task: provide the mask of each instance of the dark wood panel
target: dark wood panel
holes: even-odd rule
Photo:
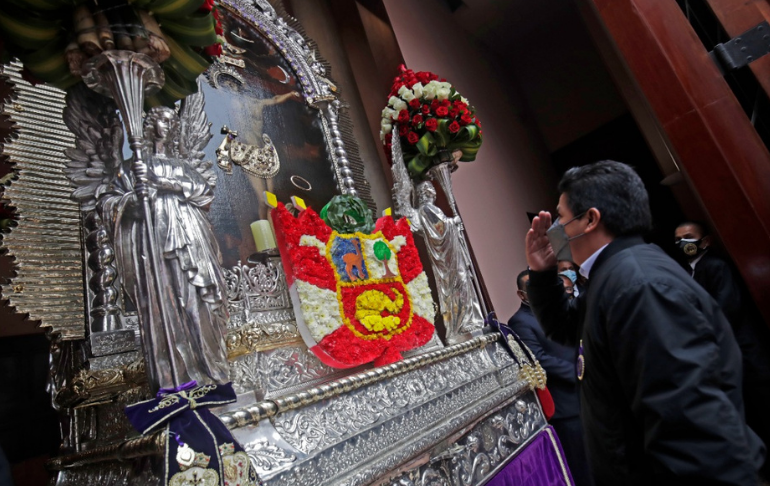
[[[726,83],[716,68],[676,3],[656,0],[586,0],[601,21],[655,116],[690,183],[699,196],[715,227],[743,276],[766,319],[770,322],[770,200],[770,155]]]
[[[724,29],[731,38],[735,37],[752,28],[761,22],[766,20],[770,22],[770,4],[765,0],[706,0],[708,4]],[[766,93],[770,97],[770,56],[766,56],[748,65]]]

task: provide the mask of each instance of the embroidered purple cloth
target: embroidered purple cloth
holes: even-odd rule
[[[561,445],[555,432],[551,426],[547,426],[535,439],[495,476],[488,482],[486,486],[573,486],[574,482],[565,459]]]
[[[127,417],[136,430],[144,434],[167,428],[165,484],[192,484],[249,485],[257,484],[257,478],[248,457],[227,428],[207,407],[236,402],[236,395],[230,383],[222,385],[198,385],[193,381],[172,389],[161,389],[156,398],[131,405],[124,409]]]

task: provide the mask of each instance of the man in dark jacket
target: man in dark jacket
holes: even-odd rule
[[[508,320],[508,326],[516,333],[532,352],[547,374],[547,386],[552,396],[555,406],[555,412],[550,422],[556,431],[561,443],[576,486],[588,486],[592,484],[587,463],[582,429],[579,416],[580,408],[575,365],[578,349],[574,346],[566,346],[555,342],[547,338],[531,310],[527,296],[526,284],[529,278],[528,271],[524,270],[517,277],[517,294],[521,301],[520,309]]]
[[[770,440],[770,416],[767,412],[770,402],[770,331],[740,277],[727,261],[714,254],[711,248],[711,237],[705,224],[693,221],[687,221],[680,224],[675,231],[675,242],[687,264],[685,270],[690,272],[694,280],[702,286],[717,302],[730,323],[742,354],[743,370],[743,394],[745,405],[747,423],[767,445]],[[762,471],[764,478],[770,478],[770,461],[766,461]]]
[[[714,300],[658,247],[645,244],[641,237],[651,226],[648,196],[640,178],[628,165],[606,161],[568,170],[559,185],[558,219],[551,225],[551,214],[542,211],[533,221],[525,242],[530,274],[528,296],[534,312],[549,338],[579,345],[581,412],[589,462],[597,485],[757,485],[757,471],[763,460],[764,448],[757,436],[745,424],[742,396],[741,355],[729,324]],[[557,259],[574,261],[589,280],[587,290],[570,304],[556,274]]]

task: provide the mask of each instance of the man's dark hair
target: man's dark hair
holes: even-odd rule
[[[518,290],[525,290],[524,276],[525,277],[529,275],[529,270],[527,269],[528,270],[524,270],[518,274],[517,279],[517,284]]]
[[[700,231],[701,237],[705,237],[710,235],[710,231],[708,225],[702,221],[692,220],[687,220],[682,222],[677,225],[676,229],[686,225],[690,225],[695,227]]]
[[[607,230],[615,237],[646,234],[650,229],[652,221],[647,192],[641,179],[631,167],[623,163],[607,160],[580,167],[571,168],[563,176],[558,186],[559,192],[566,194],[566,202],[575,217],[594,207],[601,212],[601,221]]]

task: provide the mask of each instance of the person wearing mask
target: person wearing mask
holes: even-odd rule
[[[770,330],[758,310],[739,275],[731,265],[711,250],[711,236],[705,224],[693,221],[686,221],[679,224],[675,230],[675,244],[679,252],[679,258],[687,263],[685,269],[690,272],[694,280],[704,288],[720,306],[731,325],[743,357],[743,390],[747,423],[767,445],[770,441],[770,415],[766,412],[770,402]],[[761,472],[765,479],[770,479],[770,461],[766,461]]]
[[[544,211],[534,218],[525,241],[530,280],[526,293],[535,315],[549,338],[579,347],[578,374],[581,402],[581,416],[589,462],[596,485],[650,485],[661,486],[756,485],[765,450],[761,440],[745,423],[742,390],[741,354],[727,319],[712,298],[658,247],[644,243],[642,236],[652,228],[648,196],[641,180],[631,167],[618,162],[604,161],[567,170],[559,184],[558,219]],[[589,284],[580,297],[571,301],[564,292],[556,267],[558,259],[575,261]]]
[[[508,320],[508,326],[516,333],[532,352],[546,372],[548,387],[555,405],[555,412],[550,422],[559,437],[576,486],[591,486],[591,482],[583,442],[583,437],[579,414],[580,405],[576,386],[577,382],[575,364],[577,353],[576,347],[562,345],[548,339],[532,313],[528,302],[526,286],[529,279],[528,270],[523,270],[517,277],[517,294],[521,302],[520,309]],[[565,286],[568,281],[571,289],[572,281],[564,276]]]
[[[578,269],[574,262],[566,260],[560,260],[557,264],[557,270],[559,274],[568,278],[572,281],[571,285],[574,289],[573,293],[574,297],[578,297],[584,285],[584,278],[581,283],[581,277],[578,273]]]

